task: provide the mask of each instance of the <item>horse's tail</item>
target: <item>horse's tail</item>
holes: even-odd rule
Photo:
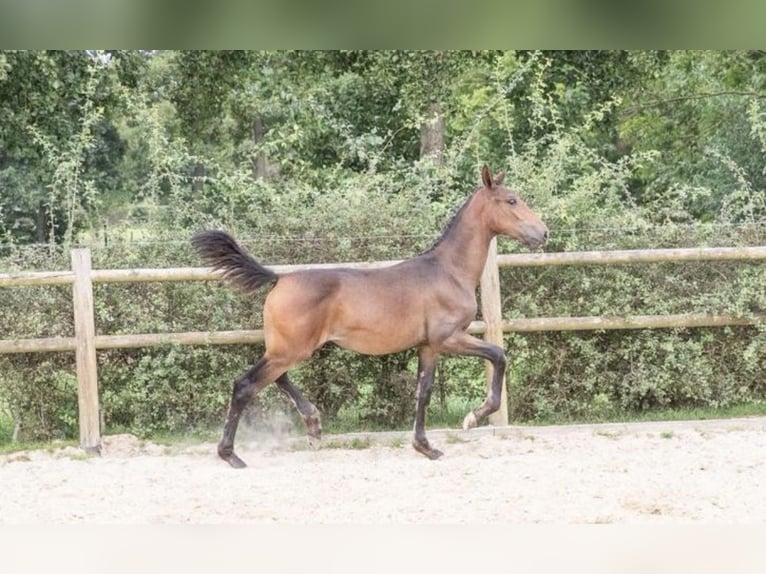
[[[231,235],[223,231],[210,230],[196,232],[191,238],[191,243],[201,258],[215,269],[223,272],[223,277],[235,285],[247,291],[253,291],[266,284],[275,283],[278,279],[278,274],[266,268],[257,261],[238,244]]]

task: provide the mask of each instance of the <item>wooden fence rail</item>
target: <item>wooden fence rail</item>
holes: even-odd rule
[[[99,451],[101,439],[96,361],[96,351],[103,349],[130,348],[173,344],[194,345],[258,343],[263,341],[263,332],[259,330],[221,331],[117,335],[96,335],[92,283],[192,281],[220,280],[220,275],[207,268],[123,269],[92,270],[89,249],[73,249],[71,253],[72,271],[0,273],[0,287],[73,284],[74,337],[62,337],[0,340],[0,353],[75,352],[77,369],[80,446],[86,450]],[[697,261],[766,261],[766,246],[751,247],[672,249],[540,253],[498,254],[493,240],[480,285],[483,321],[473,321],[468,330],[502,346],[504,333],[515,332],[663,328],[708,327],[732,325],[745,325],[766,321],[766,315],[745,318],[722,314],[693,314],[614,317],[563,317],[502,319],[499,266],[525,267],[571,265],[603,265]],[[309,268],[330,268],[337,267],[374,268],[392,265],[399,261],[269,266],[279,273]],[[489,421],[495,425],[508,425],[508,417],[505,384],[503,384],[502,408]]]

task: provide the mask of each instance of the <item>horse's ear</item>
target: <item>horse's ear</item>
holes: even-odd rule
[[[501,171],[495,176],[494,181],[494,185],[499,186],[503,184],[505,175],[504,171]]]
[[[487,165],[485,164],[482,168],[481,173],[482,177],[482,181],[485,187],[491,189],[493,185],[492,178],[491,174]]]

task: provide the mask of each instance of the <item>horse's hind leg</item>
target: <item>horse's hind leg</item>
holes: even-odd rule
[[[290,398],[303,418],[307,428],[309,443],[312,447],[316,447],[321,439],[321,420],[319,411],[314,404],[307,400],[301,392],[289,379],[286,372],[276,379],[276,385],[284,394]]]
[[[247,465],[234,453],[233,446],[240,416],[248,401],[263,388],[273,381],[284,369],[268,359],[264,357],[235,381],[221,440],[218,445],[218,453],[221,458],[226,461],[234,468],[242,468]]]

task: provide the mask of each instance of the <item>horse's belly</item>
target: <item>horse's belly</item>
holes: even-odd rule
[[[413,324],[407,325],[405,321],[382,320],[377,322],[350,324],[339,326],[335,333],[331,334],[329,339],[340,346],[363,354],[376,355],[387,354],[405,350],[416,346],[425,340],[425,330],[421,325]]]

